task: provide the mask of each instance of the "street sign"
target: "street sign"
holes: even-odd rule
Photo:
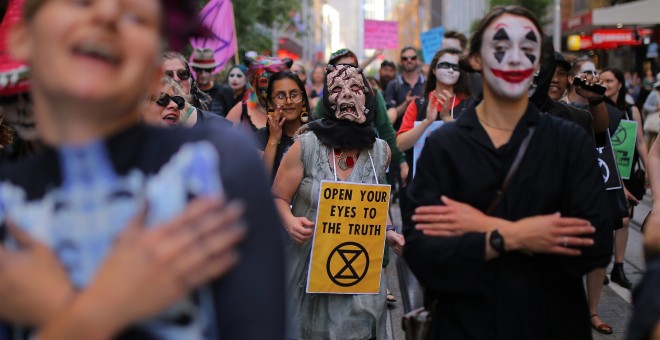
[[[632,167],[632,160],[635,148],[637,132],[637,122],[629,120],[621,120],[617,130],[611,138],[612,142],[612,147],[614,151],[618,168],[621,178],[626,179],[630,178]]]
[[[364,294],[379,294],[390,193],[390,186],[386,185],[323,181],[321,185],[316,223],[313,239],[306,292],[311,293]]]

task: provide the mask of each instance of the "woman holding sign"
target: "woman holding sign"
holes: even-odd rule
[[[591,137],[577,125],[541,112],[529,102],[528,90],[541,59],[542,30],[534,14],[519,6],[499,6],[492,9],[480,22],[471,40],[469,59],[471,67],[483,75],[483,100],[475,106],[468,107],[454,123],[445,124],[428,137],[417,164],[416,174],[409,190],[412,220],[405,222],[406,245],[404,255],[411,269],[425,288],[425,302],[432,315],[431,339],[591,339],[588,309],[581,277],[594,268],[606,265],[611,251],[612,235],[603,216],[604,190]]]
[[[276,204],[283,218],[286,230],[293,241],[288,250],[290,269],[288,285],[292,300],[293,333],[290,337],[296,339],[383,339],[387,336],[385,331],[386,315],[385,282],[381,278],[379,294],[308,294],[306,289],[314,229],[323,228],[314,224],[318,211],[324,208],[319,206],[321,181],[349,182],[378,184],[384,182],[385,172],[390,160],[390,150],[385,141],[377,138],[371,124],[374,117],[374,95],[360,68],[344,64],[328,67],[325,78],[326,90],[321,101],[329,114],[326,118],[309,123],[306,127],[308,131],[300,135],[283,158],[273,185]],[[394,245],[395,251],[400,251],[404,239],[393,231],[386,231],[388,242]],[[358,214],[356,222],[368,223]],[[342,226],[343,231],[349,230],[346,226]]]

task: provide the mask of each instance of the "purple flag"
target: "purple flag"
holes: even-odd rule
[[[193,48],[209,48],[213,50],[215,59],[219,64],[211,74],[219,72],[237,51],[237,43],[234,28],[234,22],[233,7],[230,0],[211,0],[203,9],[200,14],[203,26],[209,29],[211,33],[207,38],[192,38],[190,42]]]

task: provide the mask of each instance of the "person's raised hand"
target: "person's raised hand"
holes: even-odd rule
[[[24,325],[37,326],[47,321],[63,309],[74,296],[74,290],[66,272],[54,253],[46,246],[19,229],[13,222],[8,220],[6,224],[11,235],[18,243],[18,250],[13,250],[0,246],[0,318]]]
[[[590,87],[595,86],[603,86],[603,81],[599,79],[598,75],[582,74],[579,76],[583,81],[586,86],[575,86],[577,94],[583,97],[589,101],[599,101],[602,97],[602,95],[597,93],[590,90]]]
[[[437,118],[438,116],[438,99],[435,93],[436,92],[433,92],[430,97],[426,108],[426,116],[424,119],[425,122],[429,124],[433,123]]]
[[[84,298],[92,305],[102,309],[107,325],[113,329],[120,329],[131,324],[155,315],[182,298],[193,289],[228,272],[238,260],[236,246],[244,237],[246,228],[241,220],[244,209],[242,204],[235,202],[227,203],[221,198],[195,198],[188,205],[185,210],[174,218],[159,225],[145,228],[146,209],[140,212],[118,238],[114,246],[84,294]]]
[[[301,244],[313,236],[315,222],[311,221],[305,217],[298,217],[292,216],[289,220],[285,222],[285,227],[291,238],[296,244]]]
[[[276,144],[280,142],[282,135],[282,126],[286,120],[282,112],[282,108],[279,104],[273,113],[268,115],[267,120],[268,118],[269,137],[269,141]]]

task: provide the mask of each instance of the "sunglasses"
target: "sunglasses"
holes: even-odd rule
[[[419,57],[415,56],[406,57],[408,56],[403,56],[401,57],[402,61],[414,61],[418,59],[418,58]]]
[[[185,69],[179,69],[181,70],[171,71],[173,70],[168,70],[164,72],[166,76],[174,79],[174,76],[175,72],[179,80],[184,81],[190,79],[191,75],[189,70]]]
[[[179,96],[169,96],[168,94],[164,94],[154,102],[156,103],[156,104],[164,108],[168,106],[171,101],[172,101],[177,105],[177,109],[180,110],[184,109],[185,104],[185,100],[183,97]]]
[[[459,66],[458,64],[454,64],[447,62],[441,62],[437,64],[436,69],[451,69],[454,71],[459,71]]]

